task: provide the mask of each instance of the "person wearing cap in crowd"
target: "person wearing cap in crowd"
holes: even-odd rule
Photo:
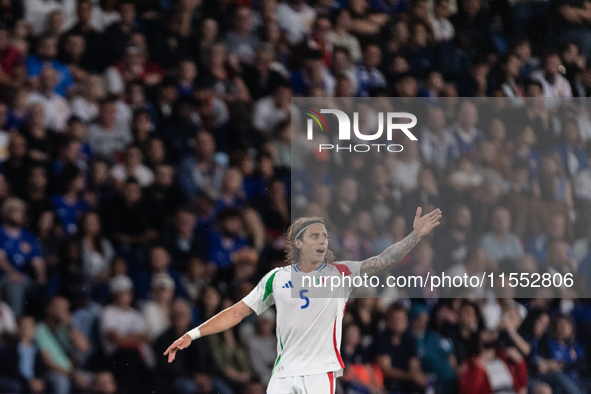
[[[147,324],[149,338],[152,341],[170,327],[170,313],[174,294],[175,284],[172,278],[166,273],[153,274],[151,286],[152,291],[150,300],[142,304],[140,308]]]
[[[142,314],[132,307],[133,297],[133,284],[130,278],[124,275],[118,275],[111,279],[109,283],[110,290],[113,300],[112,304],[107,305],[102,311],[99,321],[99,327],[104,349],[110,360],[114,365],[120,367],[114,369],[116,379],[125,391],[132,392],[138,387],[144,387],[147,383],[147,364],[153,365],[154,360],[149,343],[148,327]]]

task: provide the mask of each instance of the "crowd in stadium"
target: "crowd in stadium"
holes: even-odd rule
[[[196,341],[169,365],[161,354],[179,336],[245,296],[267,271],[285,263],[285,233],[292,219],[291,198],[298,214],[321,215],[329,224],[330,244],[339,259],[359,260],[373,255],[410,233],[416,207],[443,209],[445,222],[400,264],[401,273],[451,268],[474,273],[490,267],[518,267],[522,273],[549,270],[574,273],[591,283],[591,122],[583,99],[591,94],[591,11],[587,0],[318,0],[313,2],[264,0],[1,0],[0,9],[0,393],[178,393],[263,394],[277,356],[273,311],[250,317],[236,328]],[[396,301],[367,297],[348,302],[341,352],[347,366],[338,393],[582,394],[591,392],[591,302],[539,292],[539,298],[519,299],[519,289],[507,289],[495,298],[444,298],[445,294],[414,294]],[[296,115],[289,101],[293,96],[336,97],[422,97],[432,102],[415,143],[405,142],[401,154],[345,155],[341,163],[320,155],[291,155],[291,118]],[[512,116],[500,115],[454,97],[510,97]],[[525,97],[581,98],[569,110],[553,111],[547,102]],[[296,173],[292,188],[291,160],[299,160],[303,170]],[[340,180],[330,176],[332,166],[339,166]]]

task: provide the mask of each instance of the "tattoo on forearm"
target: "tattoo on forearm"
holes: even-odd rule
[[[400,261],[416,246],[420,239],[415,230],[404,239],[385,249],[380,255],[372,257],[364,261],[361,267],[361,273],[371,275],[384,271],[392,267]]]

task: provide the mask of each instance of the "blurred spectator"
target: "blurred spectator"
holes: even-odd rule
[[[16,334],[17,326],[16,319],[9,305],[0,298],[0,343],[3,343],[6,337]]]
[[[196,196],[199,191],[208,193],[215,198],[219,192],[225,166],[217,162],[214,156],[215,150],[215,143],[211,134],[207,132],[201,132],[196,139],[196,145],[195,156],[186,157],[182,162],[179,169],[179,182],[187,200],[192,201]]]
[[[435,176],[431,170],[427,168],[421,168],[417,175],[417,188],[414,190],[406,194],[404,201],[404,206],[407,207],[406,218],[408,222],[412,221],[416,212],[415,207],[421,206],[425,209],[429,206],[437,207],[442,205],[442,201]]]
[[[562,133],[564,142],[556,146],[555,149],[561,158],[564,171],[571,176],[574,176],[578,172],[589,167],[589,161],[584,148],[581,144],[579,126],[577,122],[573,119],[567,119],[564,123]]]
[[[183,278],[183,284],[187,292],[187,298],[192,302],[198,301],[201,297],[202,292],[208,283],[209,279],[207,276],[206,270],[207,266],[203,261],[197,258],[192,258],[187,265],[186,273]]]
[[[110,97],[100,102],[97,121],[89,126],[88,131],[88,142],[93,152],[99,157],[112,163],[117,159],[117,155],[123,152],[125,148],[132,140],[131,132],[128,126],[117,119],[117,111],[114,98]]]
[[[274,179],[269,183],[267,195],[269,196],[259,204],[259,212],[261,212],[262,219],[271,236],[276,239],[280,237],[288,228],[290,221],[290,209],[291,205],[289,201],[289,195],[287,194],[286,185],[281,179]]]
[[[454,354],[453,343],[448,339],[433,330],[429,329],[429,321],[428,310],[424,305],[416,303],[411,308],[409,312],[409,319],[411,322],[411,330],[413,335],[417,342],[418,356],[421,363],[421,367],[425,373],[433,373],[437,377],[435,385],[437,392],[446,393],[454,393],[457,389],[456,385],[457,373],[457,369],[456,358]]]
[[[180,97],[171,110],[171,119],[163,120],[161,127],[162,131],[156,134],[161,138],[165,145],[166,150],[171,155],[171,159],[177,162],[186,156],[190,155],[193,151],[195,145],[199,139],[197,136],[200,130],[193,118],[194,106],[194,100],[189,97]]]
[[[591,48],[587,41],[589,36],[584,27],[588,21],[588,17],[584,10],[585,6],[575,2],[571,3],[567,3],[554,4],[554,17],[556,26],[560,41],[574,41],[580,46],[583,53],[588,60],[590,56]]]
[[[457,13],[450,17],[450,21],[454,27],[457,39],[469,48],[471,52],[482,54],[487,53],[492,50],[494,46],[490,26],[490,17],[481,0],[464,0],[460,2]]]
[[[88,74],[83,82],[81,83],[80,94],[74,97],[71,105],[73,114],[86,122],[92,121],[99,115],[99,104],[101,100],[105,98],[106,92],[102,78],[96,74]]]
[[[174,226],[166,231],[162,237],[163,243],[171,257],[174,266],[182,272],[185,271],[191,259],[196,257],[205,258],[205,248],[202,236],[197,229],[197,219],[193,210],[189,206],[185,206],[178,209],[175,214]]]
[[[483,328],[483,324],[482,317],[479,312],[476,304],[467,301],[462,303],[458,315],[458,320],[456,325],[452,327],[449,336],[453,342],[454,351],[457,361],[457,365],[461,365],[465,361],[469,360],[479,342],[480,337],[480,333]]]
[[[464,101],[459,108],[457,118],[457,124],[452,126],[450,130],[456,141],[459,154],[470,158],[474,158],[478,144],[485,140],[486,138],[482,131],[476,128],[478,121],[478,110],[474,103],[470,101]],[[468,2],[480,1],[478,0],[465,0]]]
[[[548,245],[548,258],[547,263],[549,268],[556,271],[561,272],[577,272],[577,263],[574,259],[570,250],[569,246],[566,241],[560,240],[552,240]]]
[[[553,214],[548,216],[546,223],[546,232],[531,239],[528,243],[528,252],[533,254],[537,262],[541,264],[546,264],[548,257],[548,245],[555,240],[564,240],[566,233],[566,224],[564,216],[558,213]],[[572,255],[572,250],[570,252]]]
[[[169,318],[171,310],[175,287],[173,279],[166,273],[153,274],[151,285],[151,299],[143,303],[140,308],[146,322],[150,341],[152,341],[169,328],[170,324]]]
[[[527,373],[525,361],[519,352],[514,348],[498,349],[495,340],[496,332],[486,331],[480,334],[477,347],[477,352],[461,369],[459,381],[460,388],[459,393],[468,393],[479,392],[483,393],[506,392],[523,393],[527,392]]]
[[[71,87],[73,89],[74,81],[68,67],[60,61],[56,60],[57,52],[57,39],[50,35],[44,35],[38,41],[36,45],[36,54],[29,55],[26,60],[27,75],[35,87],[39,87],[39,90],[53,89],[54,92],[63,97],[68,97]],[[47,82],[41,85],[41,74],[44,69],[52,69],[56,72],[51,84]]]
[[[176,392],[184,394],[192,394],[200,392],[210,392],[214,390],[221,394],[228,394],[232,392],[220,378],[211,375],[216,375],[216,368],[210,346],[206,340],[202,340],[199,346],[192,346],[182,353],[176,363],[169,363],[162,357],[158,358],[155,380],[156,392],[167,392],[172,386]],[[157,355],[163,354],[171,341],[185,333],[191,326],[191,309],[188,303],[182,300],[177,300],[172,304],[171,317],[171,327],[156,339],[153,345],[154,351]]]
[[[105,49],[106,60],[107,64],[112,64],[121,60],[125,52],[126,46],[130,43],[132,33],[138,28],[138,23],[136,20],[136,12],[135,5],[130,2],[119,2],[112,5],[113,8],[117,7],[119,16],[118,20],[111,19],[112,24],[109,23],[98,28],[101,30],[105,28],[103,35],[105,42],[109,42],[113,44]]]
[[[0,25],[0,85],[7,87],[11,87],[16,88],[22,83],[26,70],[24,66],[24,59],[17,49],[10,43],[9,31],[7,25]]]
[[[252,65],[246,64],[241,64],[243,78],[253,100],[258,100],[263,97],[271,95],[275,89],[276,85],[279,84],[286,70],[276,60],[273,46],[269,43],[261,43],[256,49],[255,57]]]
[[[208,243],[208,250],[207,254],[209,263],[213,263],[219,268],[224,268],[231,265],[231,254],[237,251],[241,248],[247,245],[247,241],[242,234],[242,225],[238,211],[234,208],[226,208],[218,213],[216,219],[218,228],[210,233],[210,237]]]
[[[65,233],[69,235],[74,235],[77,231],[77,222],[80,215],[84,212],[90,209],[90,205],[84,199],[80,198],[80,194],[85,190],[85,180],[84,175],[81,170],[73,166],[69,166],[65,168],[61,178],[63,184],[62,189],[62,194],[55,195],[50,198]]]
[[[99,216],[96,212],[86,212],[79,220],[80,226],[79,231],[82,253],[82,262],[86,276],[91,277],[97,292],[105,298],[105,287],[111,262],[115,254],[114,248],[109,240],[103,234]]]
[[[107,214],[106,220],[108,232],[119,247],[136,247],[156,238],[156,234],[152,227],[151,215],[148,204],[142,194],[141,188],[138,182],[135,178],[128,178],[121,192],[112,198],[110,211]]]
[[[149,267],[139,272],[135,281],[136,287],[135,292],[139,300],[145,300],[149,298],[153,298],[154,286],[154,281],[157,275],[166,275],[173,280],[174,287],[172,287],[173,293],[177,296],[185,296],[185,291],[180,273],[173,267],[171,267],[171,260],[169,254],[163,246],[155,245],[149,249]],[[169,291],[170,282],[161,281]]]
[[[242,176],[237,168],[228,168],[225,172],[221,184],[219,197],[214,208],[216,212],[220,211],[227,208],[244,208],[244,193],[242,185]]]
[[[245,346],[241,343],[240,338],[234,330],[227,330],[222,333],[209,336],[208,340],[212,350],[213,357],[225,380],[235,392],[242,392],[245,386],[251,379],[252,372]],[[217,306],[218,311],[225,308],[230,300]]]
[[[373,44],[369,44],[363,49],[361,62],[356,68],[356,76],[358,87],[356,94],[356,96],[363,97],[367,97],[369,94],[369,90],[374,87],[386,87],[386,80],[383,74],[379,71],[377,67],[382,61],[382,56],[380,46]]]
[[[289,44],[295,45],[302,41],[309,32],[313,22],[316,17],[316,11],[302,0],[291,0],[286,3],[280,3],[277,7],[277,15],[276,15],[280,28],[286,32],[286,38]]]
[[[436,42],[443,42],[452,40],[455,35],[455,31],[454,27],[448,18],[451,14],[450,4],[450,0],[437,0],[434,5],[433,14],[431,21],[433,28],[433,35]]]
[[[147,364],[153,365],[154,357],[149,346],[148,328],[142,315],[131,306],[133,299],[133,284],[128,277],[119,275],[110,280],[110,290],[113,297],[113,303],[105,307],[101,313],[100,322],[100,332],[106,354],[114,365],[121,367],[114,369],[118,383],[127,390],[134,389],[139,390],[147,384]]]
[[[356,215],[358,196],[358,184],[356,180],[352,178],[345,178],[338,185],[335,198],[328,209],[330,220],[341,229],[345,229]]]
[[[251,208],[247,208],[244,212],[242,220],[248,241],[250,247],[254,248],[258,253],[261,253],[267,242],[264,224],[260,215],[257,211]]]
[[[69,303],[64,297],[55,297],[49,301],[46,310],[45,320],[37,326],[36,341],[41,351],[48,368],[46,377],[52,393],[59,394],[68,394],[72,386],[71,378],[76,374],[75,368],[90,351],[90,345],[87,338],[78,330],[71,326],[71,317],[69,311]]]
[[[137,179],[141,187],[145,188],[151,185],[154,179],[154,174],[148,167],[143,164],[143,155],[139,147],[132,145],[126,148],[125,163],[117,164],[112,167],[111,174],[115,182],[115,187],[119,189],[123,187],[126,179],[130,177]]]
[[[546,363],[547,367],[547,371],[546,375],[542,375],[542,379],[551,385],[556,386],[558,390],[563,390],[570,393],[585,392],[589,391],[590,387],[588,379],[584,377],[588,367],[586,361],[583,348],[578,342],[575,336],[574,326],[571,317],[566,315],[559,315],[554,317],[551,321],[549,336],[546,341],[540,343],[540,356]]]
[[[381,369],[375,364],[370,364],[367,359],[360,346],[360,333],[359,329],[356,325],[352,324],[343,328],[343,335],[342,354],[346,369],[344,375],[344,379],[346,382],[346,387],[350,390],[366,391],[371,390],[381,393],[384,389],[383,375]]]
[[[380,323],[383,319],[383,311],[381,306],[377,299],[367,298],[352,299],[351,306],[347,311],[351,318],[353,323],[359,328],[361,337],[359,344],[361,348],[360,350],[366,352],[366,357],[371,357],[370,348],[374,339],[374,333],[378,331]]]
[[[435,107],[428,110],[428,118],[426,127],[422,131],[420,141],[419,139],[421,157],[426,164],[435,166],[438,173],[442,173],[448,166],[449,161],[453,160],[458,154],[455,140],[446,128],[444,110]]]
[[[543,93],[544,97],[550,97],[554,98],[559,97],[572,97],[572,91],[567,79],[559,73],[562,66],[560,56],[556,53],[550,53],[544,57],[544,68],[531,74],[531,78],[541,83],[543,88]]]
[[[354,64],[360,60],[361,60],[361,51],[359,42],[355,36],[350,33],[350,29],[352,23],[350,11],[346,9],[336,9],[333,15],[333,21],[334,29],[328,33],[328,39],[333,46],[335,51],[337,47],[343,48]]]
[[[386,316],[387,328],[376,341],[377,362],[381,369],[384,376],[384,383],[388,391],[415,392],[420,392],[424,389],[428,382],[428,378],[422,370],[417,352],[417,342],[407,330],[409,325],[407,312],[405,308],[394,303],[389,309]]]
[[[255,50],[258,45],[259,41],[258,37],[252,33],[252,13],[250,7],[237,7],[234,12],[233,16],[234,20],[233,29],[227,33],[225,39],[228,50],[228,54],[236,56],[241,63],[251,64],[254,62],[255,54]]]
[[[183,203],[184,199],[182,193],[178,184],[175,180],[175,169],[170,165],[160,163],[155,166],[154,171],[154,181],[150,187],[146,190],[146,197],[149,205],[154,208],[154,226],[159,231],[164,230],[169,221],[175,209]]]
[[[46,280],[46,268],[45,263],[40,253],[40,249],[35,235],[24,227],[26,223],[25,215],[26,207],[24,202],[16,198],[8,198],[2,205],[2,213],[3,225],[0,229],[0,243],[2,247],[0,255],[0,265],[4,275],[0,281],[0,286],[6,295],[6,300],[14,312],[16,316],[21,316],[25,311],[25,304],[28,294],[35,282],[42,285]]]
[[[95,394],[116,394],[121,392],[118,391],[116,382],[112,373],[108,371],[100,371],[95,373],[93,378],[92,393]]]
[[[418,1],[347,0],[233,2],[148,0],[133,4],[127,0],[2,0],[0,8],[0,201],[4,205],[0,241],[0,326],[2,360],[14,353],[14,316],[32,315],[59,338],[65,325],[44,314],[45,302],[63,296],[70,304],[72,325],[88,339],[91,355],[67,354],[73,369],[67,375],[72,391],[106,393],[169,391],[261,394],[264,390],[254,358],[252,373],[246,374],[249,354],[228,335],[215,350],[225,366],[222,372],[200,344],[194,349],[204,368],[190,356],[179,369],[157,355],[155,376],[143,375],[146,355],[120,348],[113,364],[111,349],[101,339],[100,318],[110,301],[109,278],[130,275],[141,303],[151,299],[149,319],[159,330],[167,322],[171,298],[170,281],[151,291],[154,278],[171,276],[176,296],[190,301],[184,320],[159,346],[176,338],[191,326],[212,316],[231,300],[240,299],[264,271],[284,264],[285,231],[295,216],[306,215],[325,217],[337,260],[375,255],[407,236],[417,207],[444,210],[442,226],[400,261],[393,274],[426,277],[442,270],[448,275],[500,273],[497,258],[526,274],[571,273],[582,291],[591,283],[591,255],[587,248],[591,219],[590,114],[586,97],[591,91],[586,5],[580,2],[448,0]],[[590,361],[588,303],[569,289],[500,288],[494,280],[494,288],[443,290],[392,288],[375,299],[351,300],[345,313],[343,347],[345,378],[337,381],[338,393],[384,392],[382,371],[372,361],[371,347],[386,324],[383,312],[395,298],[410,308],[411,328],[397,338],[416,337],[416,356],[426,374],[436,374],[435,391],[458,392],[451,351],[466,368],[490,382],[513,376],[472,365],[482,327],[498,329],[497,352],[483,351],[493,369],[500,365],[501,353],[514,346],[528,362],[527,390],[535,394],[587,392],[588,371],[571,369]],[[307,140],[302,109],[290,103],[293,96],[309,97],[310,109],[340,108],[359,113],[359,133],[370,135],[378,128],[378,115],[399,110],[417,115],[417,144],[400,141],[395,133],[392,142],[405,145],[397,155],[372,145],[371,152],[339,155],[336,150],[313,152],[318,142],[330,143],[336,119],[329,115],[314,141]],[[547,337],[547,321],[559,311],[572,314],[582,355],[571,358],[572,340]],[[16,386],[3,386],[20,366],[0,367],[0,391],[56,391],[51,382],[19,380]],[[344,97],[371,96],[376,101],[349,108]],[[246,339],[254,329],[250,318],[237,331]],[[121,344],[148,348],[147,337]],[[561,355],[546,354],[551,338]],[[265,367],[267,376],[273,360],[268,351]],[[501,212],[511,220],[497,227]],[[409,355],[395,353],[393,365]],[[375,297],[375,292],[358,292],[360,297]],[[519,258],[522,244],[530,253]]]
[[[86,71],[99,72],[102,68],[104,59],[99,59],[94,55],[102,50],[103,43],[99,34],[91,23],[93,14],[93,2],[86,0],[81,0],[77,2],[76,15],[76,22],[66,34],[74,34],[82,36],[84,43],[84,49],[80,61],[80,67]]]
[[[9,344],[6,347],[2,361],[3,367],[3,372],[0,378],[0,383],[2,386],[2,391],[19,393],[41,393],[45,392],[47,386],[44,377],[46,366],[43,360],[42,353],[35,341],[36,331],[36,324],[34,318],[30,316],[23,316],[19,318],[18,325],[17,338]]]
[[[373,255],[372,242],[375,239],[376,235],[374,230],[373,221],[370,213],[366,211],[361,211],[354,220],[351,221],[348,227],[344,232],[342,236],[340,252],[344,259],[358,261],[366,259]]]
[[[510,233],[511,225],[511,217],[509,211],[503,207],[498,207],[493,211],[491,219],[492,223],[492,232],[483,235],[482,240],[482,245],[489,258],[496,260],[500,263],[514,263],[524,255],[524,248],[516,235]]]
[[[276,339],[274,333],[275,316],[272,311],[268,310],[259,316],[255,322],[256,328],[255,335],[249,338],[247,342],[248,351],[250,363],[252,365],[253,373],[260,381],[265,386],[271,377],[273,368],[276,358]]]
[[[469,246],[474,244],[476,240],[470,233],[472,223],[471,212],[467,206],[460,206],[454,209],[451,213],[449,232],[444,233],[440,238],[435,240],[435,248],[439,261],[440,268],[444,269],[455,263],[459,263],[463,261],[465,257]]]
[[[31,92],[28,97],[28,105],[35,103],[41,104],[43,109],[45,126],[53,131],[61,132],[65,130],[71,111],[68,103],[64,97],[57,93],[55,91],[59,76],[56,69],[51,66],[44,66],[40,71],[38,77],[38,90]]]

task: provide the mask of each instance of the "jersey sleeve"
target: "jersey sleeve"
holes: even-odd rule
[[[266,274],[257,285],[242,301],[258,315],[259,315],[275,303],[273,291],[273,284],[278,268]]]

